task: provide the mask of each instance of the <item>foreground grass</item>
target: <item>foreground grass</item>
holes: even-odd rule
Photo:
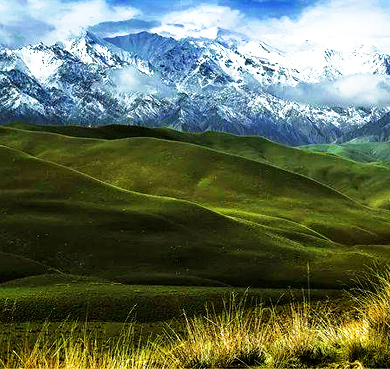
[[[315,304],[306,299],[298,304],[272,308],[261,305],[248,308],[245,299],[232,295],[221,314],[210,307],[203,316],[190,317],[185,315],[181,325],[167,325],[164,331],[154,339],[141,340],[135,332],[135,323],[124,324],[121,334],[115,339],[100,339],[96,332],[89,331],[87,323],[74,323],[68,333],[48,334],[48,323],[43,325],[41,332],[32,342],[27,335],[16,343],[12,343],[12,336],[0,336],[0,366],[6,368],[193,368],[233,368],[256,367],[279,368],[287,367],[378,368],[389,367],[390,363],[390,273],[378,277],[376,284],[352,297],[353,305],[347,311],[334,304]]]

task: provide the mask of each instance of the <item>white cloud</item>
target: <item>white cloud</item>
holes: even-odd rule
[[[307,7],[297,19],[291,19],[287,17],[259,20],[229,7],[216,5],[216,1],[206,0],[203,4],[181,11],[176,11],[166,14],[160,20],[154,14],[145,14],[146,18],[161,21],[162,26],[152,29],[153,32],[178,38],[189,37],[216,37],[219,27],[246,34],[250,38],[262,40],[282,49],[301,48],[317,44],[338,49],[348,47],[352,44],[372,44],[386,48],[390,53],[390,8],[388,0],[325,0],[312,7]],[[104,22],[111,22],[125,21],[141,15],[140,11],[130,6],[110,6],[107,0],[84,0],[80,1],[58,0],[0,0],[0,43],[9,43],[22,44],[28,42],[53,42],[79,33],[81,29]],[[191,0],[186,1],[181,4],[189,5],[195,3]]]
[[[48,43],[53,43],[58,40],[63,40],[69,37],[79,34],[82,29],[104,21],[120,21],[129,19],[141,14],[138,10],[128,6],[111,6],[107,4],[105,0],[87,0],[80,2],[64,2],[60,0],[0,0],[0,34],[1,42],[7,44],[14,46],[27,43],[33,43],[41,41]]]
[[[263,22],[251,21],[247,30],[251,29],[260,37],[285,49],[292,47],[305,47],[307,41],[311,44],[318,44],[337,49],[343,49],[355,46],[359,44],[368,44],[386,48],[390,48],[390,29],[388,25],[390,21],[390,6],[378,0],[333,0],[325,1],[314,7],[307,8],[296,21],[286,17],[279,19],[270,19]]]
[[[211,5],[209,4],[202,4],[184,11],[172,12],[163,17],[161,21],[162,25],[159,27],[152,29],[151,32],[155,32],[164,35],[169,35],[178,39],[186,37],[198,37],[215,38],[219,28],[233,29],[237,29],[244,23],[245,25],[245,16],[238,10],[234,10],[228,7]]]
[[[369,107],[378,106],[382,107],[390,105],[390,77],[377,75],[366,75],[359,74],[352,75],[332,81],[325,81],[320,83],[312,84],[302,83],[295,87],[287,87],[276,89],[274,88],[272,92],[277,94],[280,97],[300,102],[321,106],[332,106],[343,107],[356,106]]]
[[[228,29],[245,34],[252,39],[260,39],[284,50],[297,49],[317,44],[338,49],[349,47],[358,44],[367,44],[387,47],[390,53],[390,9],[388,1],[374,0],[328,0],[311,7],[307,7],[297,19],[293,19],[286,17],[261,20],[245,15],[241,12],[228,7],[209,4],[204,4],[182,11],[169,13],[162,18],[162,26],[151,30],[162,35],[170,35],[176,38],[205,36],[215,38],[218,27]],[[182,27],[174,26],[179,23]]]
[[[132,66],[114,70],[111,75],[112,80],[115,84],[117,89],[121,91],[126,93],[131,92],[139,92],[149,94],[158,94],[162,96],[173,96],[174,94],[170,87],[164,84],[159,76],[155,75],[146,75],[142,73],[136,68]]]

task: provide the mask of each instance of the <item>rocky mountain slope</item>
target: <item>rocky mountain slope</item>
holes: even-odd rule
[[[103,40],[89,32],[83,32],[78,38],[50,46],[40,44],[15,50],[0,49],[0,118],[2,123],[18,119],[42,123],[71,124],[94,126],[111,123],[151,126],[167,126],[178,130],[195,132],[209,130],[223,131],[243,135],[255,134],[264,136],[276,141],[294,145],[342,141],[349,137],[356,138],[357,132],[364,132],[364,126],[376,126],[376,122],[389,112],[390,108],[322,106],[294,101],[287,96],[284,91],[358,74],[390,75],[390,57],[373,48],[362,47],[343,52],[318,47],[288,54],[261,42],[239,40],[221,32],[215,40],[189,38],[177,40],[145,32]]]

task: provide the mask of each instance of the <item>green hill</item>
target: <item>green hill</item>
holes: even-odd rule
[[[356,142],[352,143],[340,144],[341,145],[331,144],[300,146],[300,148],[310,152],[320,152],[334,154],[341,157],[364,163],[371,163],[389,165],[390,163],[390,142]]]
[[[328,265],[328,260],[333,260],[337,263],[345,263],[345,256],[359,264],[366,263],[369,259],[359,251],[347,249],[321,238],[295,232],[280,235],[271,228],[229,217],[188,202],[167,198],[143,195],[117,188],[65,167],[34,158],[22,152],[0,146],[0,200],[2,217],[0,223],[2,236],[1,252],[30,258],[49,267],[76,274],[84,274],[118,281],[154,284],[207,284],[254,285],[258,286],[302,284],[305,280],[306,262],[319,263],[326,268],[313,274],[313,284],[335,285],[334,273],[343,278],[344,271],[334,270],[334,265]],[[323,274],[330,274],[333,278],[324,283]],[[300,238],[299,242],[291,238]]]
[[[355,186],[356,194],[352,194],[353,190],[349,192],[350,195],[362,200],[366,203],[372,206],[390,209],[390,184],[389,180],[390,160],[390,142],[362,142],[360,143],[348,143],[340,145],[328,144],[330,145],[314,145],[299,147],[310,153],[322,153],[334,155],[337,161],[341,158],[348,159],[354,161],[350,166],[356,175],[351,176],[352,187]],[[361,175],[357,175],[360,171]]]
[[[113,140],[103,140],[76,138],[41,132],[37,133],[8,128],[0,128],[0,142],[40,158],[66,166],[118,187],[142,193],[175,198],[191,201],[229,215],[269,226],[269,217],[282,219],[278,228],[282,228],[286,220],[297,224],[294,230],[300,232],[316,232],[336,242],[351,244],[361,241],[373,243],[382,243],[383,238],[390,234],[386,224],[375,215],[373,222],[376,230],[375,235],[364,230],[371,221],[361,217],[362,213],[371,211],[362,208],[345,196],[309,178],[263,163],[205,148],[201,146],[180,142],[141,137]],[[351,224],[351,220],[356,220],[355,224]]]
[[[112,139],[74,137],[46,132],[0,127],[0,214],[1,252],[21,256],[67,273],[81,274],[128,283],[197,285],[276,286],[301,286],[307,284],[307,263],[311,266],[311,283],[313,287],[333,287],[349,282],[365,265],[388,258],[387,246],[390,242],[390,216],[388,212],[364,207],[341,193],[312,179],[270,164],[270,158],[283,163],[288,153],[297,153],[300,159],[333,156],[308,153],[251,137],[243,138],[241,155],[231,155],[234,150],[240,150],[239,137],[220,134],[186,134],[188,140],[181,140],[181,133],[168,130],[159,130],[177,136],[173,139],[151,137],[156,130],[148,130],[149,136]],[[315,164],[305,162],[313,171]],[[228,154],[229,141],[234,141]],[[346,165],[349,161],[336,158]],[[263,159],[253,160],[255,155]],[[115,127],[105,128],[115,131]]]
[[[297,148],[288,147],[257,136],[238,136],[217,132],[194,133],[194,134],[178,132],[164,128],[151,129],[142,127],[128,126],[110,126],[94,128],[42,126],[35,126],[16,124],[10,126],[29,130],[48,131],[70,136],[97,138],[113,140],[114,139],[134,137],[149,137],[191,143],[218,151],[231,154],[255,161],[266,163],[306,176],[333,188],[352,198],[366,205],[390,209],[390,167],[386,164],[390,156],[389,143],[375,143],[332,145],[314,145]]]

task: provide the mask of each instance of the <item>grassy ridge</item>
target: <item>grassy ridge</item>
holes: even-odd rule
[[[3,242],[0,251],[23,256],[66,272],[87,274],[129,283],[168,284],[218,284],[264,286],[301,286],[307,284],[307,263],[312,267],[311,284],[318,287],[333,287],[350,281],[363,266],[388,257],[386,245],[390,243],[389,216],[387,212],[365,208],[344,195],[311,179],[263,162],[274,151],[283,158],[292,150],[302,156],[314,156],[299,150],[290,149],[261,139],[243,138],[242,155],[224,153],[224,147],[239,149],[239,137],[209,133],[197,135],[185,134],[192,143],[180,141],[181,133],[162,129],[158,131],[176,138],[138,137],[115,139],[115,126],[98,129],[99,135],[110,133],[112,139],[83,138],[43,132],[39,126],[37,132],[7,127],[0,127],[0,161],[0,190],[1,210],[5,216],[0,221]],[[120,137],[131,131],[136,135],[155,135],[154,130],[125,127],[117,130]],[[255,156],[256,149],[262,156],[262,160],[249,160],[249,151]],[[76,128],[78,136],[89,130]],[[203,146],[219,146],[218,151]],[[201,146],[195,140],[204,140]]]
[[[346,283],[353,274],[348,274],[352,264],[358,268],[371,261],[373,257],[364,252],[339,245],[322,238],[302,233],[285,231],[279,234],[273,228],[225,215],[185,201],[139,194],[117,188],[65,167],[38,159],[13,149],[0,146],[0,199],[2,216],[0,223],[3,240],[1,251],[27,257],[51,267],[78,274],[94,275],[123,282],[158,284],[218,284],[263,286],[282,285],[300,286],[306,283],[306,266],[309,261],[313,266],[312,285],[328,287],[334,286],[340,280]]]
[[[187,200],[211,207],[240,219],[243,211],[255,214],[251,218],[243,218],[259,224],[266,218],[255,216],[260,214],[283,219],[280,223],[285,224],[284,218],[296,223],[295,231],[302,232],[302,225],[334,241],[348,244],[363,243],[385,243],[389,234],[386,217],[359,206],[341,194],[310,179],[281,169],[271,165],[205,148],[198,145],[151,138],[139,137],[117,140],[99,140],[70,137],[42,132],[34,133],[8,128],[0,128],[0,142],[44,159],[47,159],[88,174],[103,181],[119,187],[147,194],[162,195]]]
[[[116,139],[130,137],[149,137],[191,143],[249,159],[270,164],[307,176],[331,187],[367,205],[386,209],[390,208],[390,169],[387,164],[390,158],[390,149],[388,143],[370,143],[335,145],[314,145],[292,148],[255,136],[241,137],[218,132],[208,132],[197,134],[182,133],[163,128],[150,129],[142,127],[122,126],[112,126],[93,128],[33,126],[15,123],[9,126],[13,127],[44,132],[50,132],[77,137],[83,137],[107,139]]]

